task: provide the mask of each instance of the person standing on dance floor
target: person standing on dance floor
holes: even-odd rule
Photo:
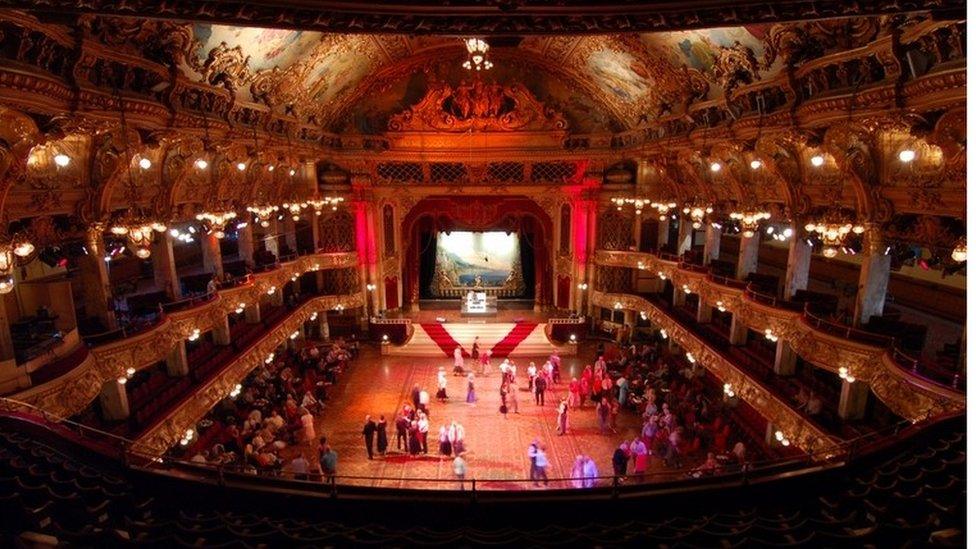
[[[429,394],[426,389],[422,389],[419,394],[419,405],[418,409],[425,414],[429,414]]]
[[[377,428],[376,423],[372,420],[370,415],[366,415],[365,422],[362,432],[364,439],[369,460],[373,460],[373,445],[375,433]]]
[[[453,420],[452,421],[451,425],[448,429],[448,437],[451,443],[452,448],[455,455],[462,455],[465,451],[465,431],[462,425]]]
[[[446,372],[444,367],[440,367],[438,371],[437,377],[438,389],[436,396],[439,402],[443,403],[447,401],[448,397],[446,391],[447,381]]]
[[[539,449],[539,443],[537,438],[530,445],[528,449],[528,456],[530,464],[529,476],[529,480],[533,482],[535,486],[538,486],[538,478],[537,457]]]
[[[452,445],[449,436],[449,430],[447,426],[442,425],[439,430],[438,441],[439,439],[439,452],[444,457],[450,457],[452,453]]]
[[[454,367],[453,371],[454,375],[463,375],[465,370],[464,369],[464,364],[463,349],[459,344],[455,349],[453,354],[454,360]]]
[[[596,464],[592,457],[584,456],[585,461],[583,470],[584,472],[584,488],[591,488],[595,486],[597,482],[598,472]]]
[[[609,426],[610,404],[606,398],[602,398],[596,408],[600,434],[606,434],[607,429]]]
[[[418,409],[420,404],[420,389],[419,384],[415,384],[411,391],[411,400],[414,409]]]
[[[418,432],[421,443],[422,451],[425,455],[428,454],[428,443],[429,425],[429,421],[426,413],[420,413],[418,421]]]
[[[470,405],[474,405],[476,400],[474,383],[475,377],[473,373],[469,373],[467,378],[468,380],[468,389],[467,393],[466,402]]]
[[[537,479],[542,479],[544,485],[548,487],[548,478],[546,470],[548,466],[548,459],[546,454],[544,445],[540,445],[536,453],[536,469]],[[538,486],[538,482],[534,485]]]
[[[584,472],[585,460],[582,455],[577,455],[574,462],[571,472],[571,485],[575,488],[583,488],[585,484]]]
[[[557,435],[565,435],[568,431],[568,417],[569,405],[566,398],[559,402],[557,410]]]
[[[480,362],[481,372],[483,376],[489,376],[491,372],[490,360],[491,354],[491,350],[487,350],[480,355]]]
[[[411,456],[415,456],[421,452],[421,443],[418,426],[418,420],[413,420],[410,424],[408,432],[409,446],[409,452]]]
[[[511,412],[516,414],[520,414],[519,409],[519,389],[516,381],[512,380],[508,382],[509,389],[507,395],[507,403]]]
[[[377,430],[377,450],[380,455],[385,457],[388,445],[387,428],[387,423],[384,415],[381,415],[379,421],[376,426]]]
[[[569,387],[569,400],[568,404],[572,407],[579,408],[581,403],[580,392],[580,384],[578,380],[574,377],[571,381]]]
[[[561,359],[559,356],[557,351],[554,348],[549,360],[552,365],[552,379],[555,384],[561,383]]]
[[[529,386],[528,384],[529,391],[534,391],[535,385],[535,380],[538,374],[537,369],[534,362],[530,362],[527,369],[527,373],[529,380]]]
[[[397,450],[400,451],[409,451],[408,433],[410,421],[406,413],[404,412],[397,417],[395,422]]]
[[[500,405],[499,410],[502,415],[507,419],[507,415],[508,409],[507,405],[508,383],[507,381],[503,381],[500,387],[499,393],[500,395]]]
[[[464,482],[466,474],[467,468],[465,461],[461,455],[457,455],[453,461],[452,465],[455,476],[459,482],[459,489],[464,490]]]
[[[474,340],[472,344],[471,356],[473,365],[472,370],[475,371],[477,370],[477,366],[480,364],[479,359],[480,353],[479,336],[475,336]]]
[[[534,383],[535,389],[535,396],[536,404],[540,406],[545,406],[545,398],[544,398],[546,387],[546,381],[544,376],[537,376]]]

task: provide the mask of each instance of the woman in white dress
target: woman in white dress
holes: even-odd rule
[[[453,371],[454,375],[464,375],[464,364],[463,349],[459,344],[454,351],[454,367]]]

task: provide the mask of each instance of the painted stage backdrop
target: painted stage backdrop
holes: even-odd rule
[[[515,295],[520,294],[525,288],[522,274],[518,234],[498,231],[492,232],[474,232],[454,231],[450,233],[438,232],[436,242],[436,258],[431,293],[440,297],[456,297],[461,288],[496,288]]]

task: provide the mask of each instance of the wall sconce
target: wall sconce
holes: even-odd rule
[[[646,311],[641,311],[640,314],[641,319],[646,321],[648,319],[648,315]]]
[[[729,398],[733,398],[735,395],[734,390],[733,392],[731,383],[725,383],[723,386],[723,391],[725,395]]]
[[[663,340],[666,340],[668,337],[668,335],[665,329],[661,329],[660,331],[660,335]]]
[[[273,353],[269,353],[269,354],[265,360],[265,364],[271,364],[273,361],[275,357],[275,354]]]
[[[772,330],[767,328],[764,333],[765,333],[765,338],[770,341],[775,342],[779,341],[778,340],[778,336],[774,335],[772,331]]]
[[[682,289],[685,294],[689,294],[692,292],[687,284],[683,284],[685,285],[682,285]]]
[[[382,337],[382,341],[384,344],[388,344],[389,342],[389,338],[388,334],[383,334]]]
[[[726,312],[726,308],[723,302],[723,301],[720,300],[716,302],[716,308],[721,312]]]
[[[661,280],[666,280],[667,278],[666,274],[662,271],[660,271],[659,270],[658,275]]]
[[[776,440],[780,442],[784,446],[789,446],[791,441],[787,438],[782,431],[777,430],[774,434]]]
[[[309,320],[309,321],[313,321],[317,320],[318,316],[318,312],[314,312],[310,315]]]
[[[575,344],[577,342],[577,338],[576,334],[570,334],[569,338],[570,342]]]
[[[694,357],[690,352],[686,352],[686,358],[691,364],[695,364],[696,363],[696,359]]]
[[[267,295],[274,295],[277,289],[276,286],[271,286],[267,291]]]
[[[617,301],[614,305],[614,309],[617,310],[619,310],[623,308],[622,303],[618,302]]]
[[[294,340],[296,340],[297,339],[299,335],[299,331],[297,330],[290,334],[289,339]]]
[[[856,380],[847,367],[840,367],[838,374],[840,378],[848,383],[852,383]]]
[[[584,282],[585,283],[579,283],[577,286],[578,289],[584,291],[588,289],[588,284]]]
[[[200,336],[200,330],[198,329],[194,329],[188,337],[188,341],[192,342],[198,340]]]
[[[235,310],[235,314],[240,314],[244,312],[246,305],[244,302],[240,302]]]

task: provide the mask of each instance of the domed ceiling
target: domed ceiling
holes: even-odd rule
[[[776,77],[784,63],[776,38],[788,29],[812,38],[813,50],[800,54],[819,55],[853,47],[876,38],[886,26],[883,18],[862,18],[769,24],[671,32],[606,35],[506,37],[489,38],[494,66],[483,78],[505,84],[517,82],[526,86],[541,102],[565,115],[573,133],[615,132],[642,126],[692,100],[719,98],[733,87]],[[313,120],[332,131],[383,132],[388,118],[418,100],[433,81],[455,84],[472,76],[460,66],[466,54],[460,38],[389,34],[344,34],[193,23],[191,32],[196,42],[182,69],[191,77],[229,88],[240,101],[251,101]]]

